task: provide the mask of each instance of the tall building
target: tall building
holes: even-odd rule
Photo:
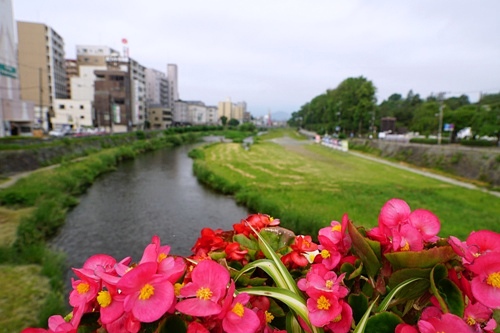
[[[174,109],[174,105],[176,101],[180,100],[178,88],[178,72],[177,65],[175,64],[167,64],[167,72],[168,86],[169,92],[168,101],[168,105],[173,111]]]
[[[237,119],[240,123],[243,122],[246,111],[247,106],[246,102],[232,103],[229,97],[226,101],[222,101],[218,103],[218,119],[220,120],[221,117],[226,117],[228,122],[231,119]]]
[[[113,54],[118,54],[118,52],[110,47],[99,45],[77,45],[76,47],[77,61],[76,59],[79,75],[71,78],[71,99],[86,101],[87,100],[94,101],[94,82],[96,78],[94,71],[99,70],[107,70],[106,59]]]
[[[168,107],[168,95],[169,97],[168,81],[166,73],[154,69],[148,68],[145,70],[146,80],[146,96],[148,105],[160,105]]]
[[[12,4],[11,0],[0,0],[0,138],[9,135],[31,135],[34,118],[34,104],[27,102],[21,101],[18,63],[16,58],[15,39],[15,28],[14,24]]]
[[[131,131],[135,129],[144,129],[144,125],[146,118],[146,91],[145,70],[146,68],[131,58],[125,57],[121,57],[117,54],[113,54],[106,58],[107,67],[103,70],[95,70],[96,77],[94,97],[97,126],[108,126],[117,132]]]
[[[48,130],[52,128],[50,121],[50,116],[53,115],[54,101],[57,98],[67,98],[64,42],[61,36],[57,32],[47,25],[39,23],[17,21],[18,37],[18,60],[21,65],[19,73],[21,88],[21,98],[35,103],[35,116],[43,129]]]
[[[71,78],[80,76],[79,75],[79,73],[77,61],[73,59],[65,59],[66,80],[66,87],[68,99],[72,97],[71,90]]]

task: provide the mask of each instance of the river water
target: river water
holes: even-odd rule
[[[176,148],[168,148],[137,156],[134,160],[121,163],[116,171],[106,174],[99,178],[85,194],[81,196],[79,205],[67,214],[66,222],[59,235],[51,242],[52,246],[67,253],[67,262],[70,267],[81,267],[87,258],[94,254],[101,253],[108,254],[119,260],[130,255],[135,262],[139,261],[145,246],[149,244],[153,235],[160,236],[162,245],[171,245],[171,254],[184,255],[191,254],[190,249],[198,238],[203,227],[218,228],[230,230],[233,224],[239,222],[248,215],[247,209],[236,204],[232,197],[222,195],[203,187],[192,173],[192,160],[186,155],[195,145],[186,145]]]

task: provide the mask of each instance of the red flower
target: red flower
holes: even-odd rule
[[[248,252],[248,250],[245,250],[241,249],[240,244],[236,242],[234,242],[228,244],[225,249],[225,252],[229,260],[240,261],[242,261],[244,265],[245,263],[246,265],[247,260],[244,260],[246,255]]]
[[[225,248],[226,244],[222,236],[223,231],[219,229],[215,230],[215,231],[209,228],[203,228],[201,232],[201,238],[200,236],[191,250],[195,255],[199,256],[203,256],[212,251],[220,250]]]

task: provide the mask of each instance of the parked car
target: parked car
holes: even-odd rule
[[[60,128],[57,128],[51,131],[49,131],[49,135],[55,137],[62,137],[71,135],[71,129],[69,128],[64,127]]]

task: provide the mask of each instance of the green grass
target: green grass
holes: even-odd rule
[[[294,146],[288,149],[269,142],[253,145],[249,152],[242,149],[240,145],[228,144],[213,145],[204,149],[204,159],[197,159],[195,170],[201,179],[217,189],[219,183],[228,192],[234,192],[237,200],[246,205],[252,210],[270,214],[282,221],[282,225],[298,232],[315,234],[319,228],[328,225],[331,220],[341,220],[343,214],[347,213],[356,224],[368,227],[376,226],[380,209],[385,202],[392,198],[401,198],[408,202],[412,209],[421,208],[431,210],[440,218],[442,226],[440,236],[445,237],[451,235],[464,239],[472,230],[487,229],[500,232],[498,221],[500,214],[500,198],[478,191],[466,189],[382,164],[316,145]]]
[[[48,295],[50,295],[50,286],[49,279],[41,275],[41,267],[37,265],[21,265],[17,266],[5,265],[0,265],[0,303],[0,333],[11,333],[18,332],[22,329],[31,326],[35,326],[39,324],[39,314]],[[29,303],[29,307],[25,306]]]

